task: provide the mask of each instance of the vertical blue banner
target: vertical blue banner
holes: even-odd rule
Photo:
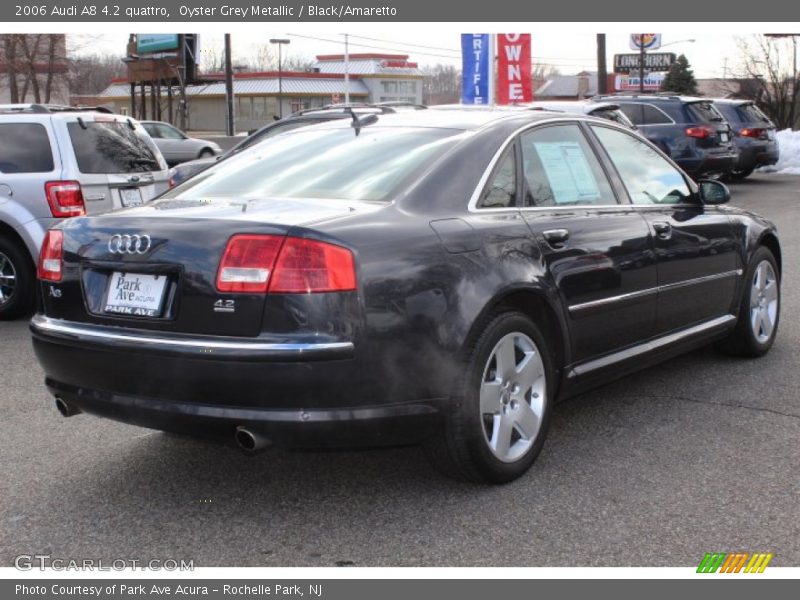
[[[462,54],[462,104],[489,104],[490,82],[489,56],[490,52],[490,34],[461,34]]]

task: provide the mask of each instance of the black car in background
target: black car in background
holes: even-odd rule
[[[760,217],[728,206],[728,189],[717,181],[693,182],[654,146],[635,133],[608,120],[540,111],[442,111],[426,110],[334,121],[292,131],[226,159],[147,205],[101,216],[73,218],[48,231],[39,263],[41,311],[31,320],[34,348],[59,411],[66,416],[86,412],[146,427],[217,437],[253,451],[271,444],[293,447],[423,443],[432,462],[447,473],[479,481],[506,482],[526,472],[543,446],[554,401],[698,346],[718,340],[728,351],[751,357],[767,353],[775,338],[779,320],[781,253],[774,225]]]
[[[759,167],[773,165],[779,161],[779,148],[776,138],[776,126],[756,105],[753,101],[730,99],[714,99],[714,105],[730,124],[734,133],[734,140],[740,157],[729,175],[735,179],[744,179]]]
[[[662,94],[640,95],[617,95],[593,97],[594,102],[614,101],[637,127],[638,131],[657,146],[695,180],[711,176],[725,176],[736,166],[738,157],[731,127],[725,119],[714,107],[712,101],[708,99]]]

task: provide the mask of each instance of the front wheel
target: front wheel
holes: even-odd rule
[[[739,309],[737,325],[731,335],[720,343],[718,347],[724,351],[740,356],[757,357],[766,354],[773,344],[777,333],[780,311],[780,281],[779,272],[775,258],[769,249],[762,246],[754,254],[748,266],[745,276],[745,287]]]
[[[197,157],[201,159],[210,158],[214,156],[214,152],[207,148],[201,151]]]
[[[449,475],[480,482],[503,483],[516,479],[528,470],[541,450],[548,430],[554,383],[553,368],[546,341],[539,329],[529,318],[519,312],[503,312],[491,319],[472,347],[467,358],[464,376],[454,399],[455,405],[440,436],[430,440],[426,448],[428,456],[437,468]]]

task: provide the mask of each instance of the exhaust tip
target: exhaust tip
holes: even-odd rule
[[[240,426],[236,428],[235,439],[238,446],[243,450],[247,452],[255,452],[268,446],[269,442],[267,439],[260,435],[251,431],[244,427]]]
[[[55,404],[58,411],[62,416],[66,417],[70,417],[79,414],[81,411],[77,408],[73,406],[66,402],[63,398],[56,396],[55,400]]]

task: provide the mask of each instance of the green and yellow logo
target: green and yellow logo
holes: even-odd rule
[[[706,553],[699,565],[696,572],[699,573],[737,573],[741,572],[748,573],[763,573],[769,563],[773,557],[773,553],[745,553]]]

